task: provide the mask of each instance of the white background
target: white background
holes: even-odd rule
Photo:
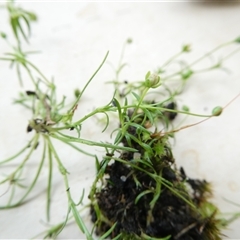
[[[180,49],[183,44],[191,44],[193,52],[188,55],[189,59],[195,59],[220,44],[240,36],[240,4],[234,3],[205,2],[137,3],[90,2],[22,1],[21,6],[28,10],[34,11],[38,16],[38,22],[33,24],[31,44],[23,47],[28,50],[40,50],[41,54],[32,55],[31,59],[49,78],[53,77],[58,87],[59,97],[64,93],[70,101],[73,96],[73,89],[81,88],[98,66],[108,50],[111,51],[107,62],[117,65],[124,41],[129,37],[133,39],[133,43],[127,47],[124,59],[128,64],[121,76],[122,80],[135,80],[142,79],[147,71],[155,69]],[[198,126],[179,132],[176,136],[176,142],[173,148],[177,166],[183,166],[190,177],[204,178],[212,183],[215,195],[213,200],[223,212],[240,212],[240,207],[236,207],[226,202],[223,198],[231,200],[236,203],[240,203],[240,179],[239,175],[240,149],[240,115],[239,110],[240,98],[230,105],[219,118],[213,118]],[[188,84],[184,92],[178,99],[180,104],[188,105],[193,112],[208,114],[214,106],[227,104],[240,90],[240,53],[228,60],[226,66],[231,72],[218,71],[194,76]],[[26,134],[26,127],[31,115],[20,106],[12,105],[12,101],[20,91],[31,90],[31,84],[26,80],[21,90],[14,70],[9,69],[9,63],[0,62],[0,159],[4,159],[13,154],[27,142],[31,134]],[[44,191],[47,181],[47,172],[48,166],[46,165],[40,181],[31,195],[32,200],[20,207],[8,210],[0,210],[0,239],[29,239],[46,229],[46,196]],[[70,174],[70,186],[76,201],[80,197],[82,189],[86,188],[86,197],[94,175],[94,162],[68,148],[61,148],[60,144],[59,154]],[[82,116],[95,107],[107,103],[111,97],[112,87],[103,83],[114,78],[114,73],[109,64],[105,64],[103,68],[90,86],[78,108],[77,115]],[[65,219],[67,208],[67,201],[62,178],[55,164],[56,169],[53,182],[52,215],[51,224],[56,224]],[[89,124],[83,129],[82,136],[96,140],[109,140],[106,134],[99,134],[101,127],[96,120],[93,125]],[[72,224],[61,233],[58,239],[78,239],[82,236],[76,226]],[[225,230],[226,239],[240,239],[239,219]],[[12,40],[7,20],[7,15],[5,9],[0,9],[0,31],[6,32]],[[34,158],[28,166],[27,176],[31,177],[40,156],[36,150]],[[1,176],[15,168],[17,164],[12,164],[8,167],[0,167]],[[5,51],[10,51],[8,45],[1,40],[0,45],[1,57]],[[193,123],[200,119],[188,118],[184,124]],[[0,186],[0,195],[5,192],[8,186]],[[5,202],[5,195],[0,198],[0,206]],[[89,218],[86,213],[84,218],[89,225]],[[103,150],[97,149],[99,155],[104,154]],[[234,49],[230,47],[225,53]]]

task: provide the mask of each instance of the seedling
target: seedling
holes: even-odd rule
[[[219,61],[203,69],[198,70],[194,68],[198,63],[214,54],[220,49],[240,42],[239,38],[219,46],[191,63],[180,63],[180,69],[173,72],[168,72],[168,66],[175,62],[183,54],[187,54],[191,49],[189,45],[183,46],[180,52],[171,58],[154,72],[148,72],[143,80],[138,81],[120,80],[121,71],[126,65],[123,61],[125,48],[133,41],[129,39],[125,42],[118,66],[115,70],[115,80],[107,82],[113,84],[113,93],[108,103],[95,109],[79,119],[75,120],[75,113],[84,94],[97,73],[101,70],[108,56],[108,51],[101,63],[86,83],[82,90],[74,90],[75,100],[71,103],[66,103],[66,97],[57,98],[57,87],[52,80],[48,79],[28,58],[28,53],[22,49],[21,41],[29,42],[29,35],[31,31],[31,21],[37,20],[34,14],[17,7],[13,2],[8,2],[7,7],[11,21],[11,27],[16,40],[11,52],[5,54],[0,60],[7,61],[15,65],[20,84],[24,86],[21,73],[25,70],[33,87],[22,93],[14,102],[22,105],[32,113],[32,117],[26,124],[26,133],[35,133],[28,143],[13,156],[0,162],[0,165],[5,165],[25,155],[15,169],[1,180],[0,184],[8,184],[8,189],[1,195],[8,195],[8,201],[0,209],[5,209],[17,207],[26,202],[30,193],[36,186],[44,165],[48,160],[48,179],[46,189],[46,212],[47,218],[50,222],[50,213],[54,160],[63,179],[68,202],[66,220],[47,231],[45,237],[56,237],[72,218],[88,240],[93,239],[94,232],[102,239],[109,237],[113,239],[180,239],[207,239],[212,240],[221,239],[221,229],[233,220],[219,218],[219,210],[210,200],[212,193],[211,185],[206,180],[190,179],[184,169],[178,167],[173,155],[170,140],[179,131],[220,115],[227,106],[214,108],[211,114],[205,115],[191,113],[186,105],[179,111],[176,96],[181,94],[188,81],[195,74],[221,68],[225,60],[237,52],[239,48],[230,53]],[[68,177],[69,173],[53,143],[54,138],[82,154],[89,155],[96,164],[96,177],[88,194],[90,202],[89,206],[93,224],[93,229],[89,230],[83,220],[78,207],[82,202],[85,192],[80,193],[80,200],[76,203],[73,199]],[[112,130],[113,143],[109,143],[82,138],[81,133],[85,120],[94,119],[99,113],[104,115],[104,125],[101,131],[108,129],[111,122],[117,122],[116,128]],[[34,151],[39,148],[42,152],[39,161],[38,166],[30,184],[26,187],[22,182],[26,165],[32,158]],[[175,127],[173,121],[180,114],[191,115],[204,119],[192,124]],[[106,152],[101,158],[84,150],[84,145],[102,148]],[[176,86],[172,89],[167,82],[172,79],[177,80]],[[17,198],[15,194],[16,188],[23,188],[21,197]],[[159,97],[152,97],[156,91],[164,94]],[[1,33],[2,38],[8,41],[8,37],[5,33]],[[22,26],[23,21],[27,28],[27,33]]]

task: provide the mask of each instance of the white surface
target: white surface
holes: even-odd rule
[[[42,54],[34,55],[30,59],[49,77],[54,77],[59,90],[59,95],[64,94],[72,97],[72,90],[77,87],[81,88],[102,60],[106,52],[110,51],[108,61],[117,65],[123,42],[131,36],[133,43],[127,48],[124,60],[130,65],[122,72],[121,78],[131,80],[143,78],[148,70],[153,70],[179,50],[182,45],[188,43],[192,45],[193,51],[188,58],[194,59],[216,46],[239,36],[240,4],[234,3],[225,4],[215,3],[94,3],[45,2],[38,3],[20,3],[24,8],[36,12],[39,18],[39,22],[33,25],[33,34],[30,45],[25,49],[40,50]],[[240,208],[234,207],[222,200],[223,196],[239,204],[240,200],[240,181],[239,173],[240,151],[239,145],[240,139],[240,115],[239,110],[240,98],[229,106],[221,117],[212,119],[193,128],[187,129],[178,133],[174,150],[177,165],[185,167],[187,174],[195,177],[204,178],[213,183],[215,196],[214,200],[223,212],[239,212]],[[240,73],[239,64],[240,54],[232,57],[226,64],[231,71],[231,75],[221,71],[198,75],[189,82],[184,94],[179,97],[180,103],[188,105],[193,112],[209,113],[215,105],[224,105],[240,92]],[[12,105],[10,101],[20,90],[15,72],[10,70],[7,63],[0,62],[0,159],[6,158],[22,147],[31,136],[25,133],[25,127],[30,116],[27,111],[18,106]],[[46,197],[44,191],[46,184],[46,178],[43,174],[32,196],[32,200],[23,206],[13,209],[0,212],[0,239],[29,239],[44,230]],[[94,163],[70,149],[61,149],[59,153],[70,173],[71,187],[77,200],[83,187],[87,189],[94,177]],[[111,96],[112,87],[103,83],[114,78],[114,73],[106,63],[86,93],[77,114],[81,115],[99,105],[107,103]],[[55,224],[64,219],[66,212],[66,196],[61,177],[58,173],[54,180],[54,189],[52,203],[52,215],[51,224]],[[76,226],[71,225],[62,232],[58,239],[78,239],[82,236]],[[239,221],[237,221],[225,232],[229,239],[240,239]],[[0,15],[0,30],[7,32],[6,14],[1,8]],[[98,139],[95,133],[99,131],[99,129],[87,128],[83,130],[83,136]],[[5,43],[1,41],[0,48],[1,56],[7,49]],[[12,169],[11,168],[1,167],[0,175]],[[197,122],[195,118],[188,118],[185,123]],[[24,89],[29,90],[32,86],[25,81]],[[6,190],[7,186],[0,186],[0,194]],[[29,167],[29,173],[33,169],[36,158]],[[107,135],[101,135],[101,140],[108,140]],[[44,169],[47,175],[47,164]],[[85,221],[89,223],[87,215]],[[0,203],[4,200],[0,198]]]

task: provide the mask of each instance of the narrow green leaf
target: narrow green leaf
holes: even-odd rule
[[[135,97],[138,102],[140,101],[140,97],[137,93],[133,92],[131,92],[134,97]]]
[[[20,31],[21,32],[24,39],[28,44],[28,39],[19,21],[18,22],[18,26],[17,26]]]
[[[58,133],[59,135],[58,135],[51,133],[50,136],[57,139],[62,141],[65,142],[76,142],[92,146],[95,146],[114,149],[123,150],[134,152],[137,152],[137,150],[129,147],[124,147],[117,145],[110,144],[106,143],[97,142],[84,139],[77,138],[70,136],[68,136],[59,132]],[[58,136],[60,135],[63,136],[63,137]]]
[[[52,180],[52,173],[53,169],[52,158],[52,154],[51,149],[52,148],[48,147],[48,158],[49,162],[48,177],[47,194],[47,220],[50,221],[50,210],[51,200],[51,196]]]
[[[113,101],[116,107],[117,107],[119,118],[119,120],[121,124],[122,126],[124,124],[123,120],[124,122],[123,118],[121,108],[119,101],[115,98],[113,98]]]
[[[137,204],[140,199],[141,198],[145,195],[151,193],[153,194],[153,191],[151,190],[144,190],[146,191],[142,191],[136,198],[134,202],[134,204]]]
[[[31,29],[29,21],[26,16],[22,15],[22,19],[25,21],[28,31],[28,35],[32,34],[31,33]]]
[[[145,76],[145,80],[149,80],[148,79],[151,74],[151,72],[149,70]]]
[[[105,240],[112,232],[113,231],[117,224],[117,222],[115,222],[108,231],[103,234],[100,238],[99,240]]]
[[[154,123],[153,114],[151,113],[150,112],[148,109],[144,108],[141,109],[143,110],[145,115],[146,115],[152,125]]]
[[[94,240],[90,233],[89,232],[80,215],[76,207],[72,202],[71,204],[71,208],[73,215],[74,218],[77,224],[80,229],[86,236],[87,240]]]
[[[12,29],[17,40],[19,41],[19,39],[17,29],[18,23],[18,19],[14,18],[11,18],[10,21],[12,28]]]

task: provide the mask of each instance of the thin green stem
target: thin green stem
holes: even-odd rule
[[[149,89],[147,86],[143,91],[143,92],[140,97],[140,99],[138,99],[138,102],[135,108],[134,107],[134,111],[132,115],[132,119],[133,119],[135,115],[136,115],[138,110],[139,110],[139,108],[143,101],[146,95],[149,90]]]
[[[14,155],[0,162],[0,165],[4,164],[12,160],[14,160],[23,153],[24,153],[25,150],[29,148],[29,147],[33,141],[35,137],[35,135],[29,142],[27,145]]]
[[[11,192],[8,202],[6,206],[6,208],[10,208],[8,207],[11,206],[11,203],[15,194],[16,184],[12,183],[10,183],[12,186]]]
[[[107,107],[99,108],[98,108],[94,110],[90,113],[84,116],[84,117],[77,121],[72,124],[76,126],[79,125],[89,118],[99,113],[105,113],[106,111],[110,111],[108,110],[113,111],[109,109],[113,109],[112,108],[111,106],[105,106]]]
[[[48,85],[49,86],[53,85],[52,84],[43,74],[36,66],[26,59],[25,58],[26,63],[32,67],[43,79]],[[28,69],[25,65],[24,67]]]
[[[70,146],[76,150],[86,155],[91,157],[95,157],[96,155],[90,153],[83,150],[79,148],[73,144],[69,142],[63,142],[66,144]]]
[[[238,49],[233,51],[225,56],[225,57],[221,59],[221,63],[224,59],[224,61],[231,57],[240,51],[240,48],[238,48]]]
[[[32,153],[35,149],[36,145],[37,145],[39,137],[39,134],[35,134],[33,143],[29,151],[29,152],[22,162],[22,163],[18,165],[18,166],[7,178],[0,182],[0,184],[1,184],[9,180],[11,181],[11,179],[13,179],[15,175],[25,164],[29,159]]]
[[[212,54],[220,49],[225,47],[234,43],[234,41],[229,41],[231,42],[227,42],[218,46],[204,55],[198,59],[197,59],[191,63],[191,64],[186,67],[187,68],[189,68],[195,65],[204,59],[212,55]]]
[[[201,57],[197,59],[185,67],[181,70],[167,76],[163,78],[162,77],[162,81],[164,81],[168,79],[172,78],[180,74],[198,63],[204,59],[208,57],[218,50],[231,44],[235,42],[233,41],[231,41],[220,45],[207,53]]]
[[[173,61],[181,55],[182,55],[183,51],[180,51],[180,52],[174,55],[161,66],[160,69],[164,69],[166,67]]]
[[[46,143],[44,142],[43,152],[42,153],[42,157],[40,161],[38,169],[34,179],[33,179],[32,183],[29,187],[25,194],[24,195],[19,201],[17,204],[18,205],[19,205],[24,201],[35,185],[40,175],[45,159],[46,151]]]
[[[49,222],[50,218],[50,210],[51,200],[51,196],[52,180],[52,173],[53,169],[52,156],[52,152],[50,146],[48,146],[48,158],[49,162],[48,177],[47,194],[47,209],[46,207],[47,215],[47,219]]]
[[[83,89],[78,96],[75,102],[69,111],[69,112],[73,111],[73,110],[78,103],[86,89],[96,75],[102,67],[106,60],[108,56],[109,52],[110,51],[108,51],[105,56],[103,60],[97,69],[90,78],[85,85]]]
[[[134,152],[138,151],[132,148],[127,147],[123,147],[121,146],[105,143],[97,142],[84,139],[78,138],[77,138],[63,134],[59,132],[58,131],[58,135],[56,134],[51,133],[51,135],[50,136],[64,142],[76,142],[84,144],[91,146],[101,147],[105,148],[109,148],[117,150],[124,150]]]
[[[17,207],[17,206],[21,205],[26,198],[29,194],[35,185],[40,175],[43,165],[45,159],[46,147],[46,143],[44,140],[44,146],[42,156],[38,169],[34,178],[31,184],[28,188],[24,195],[22,197],[18,202],[12,205],[8,204],[7,206],[0,206],[0,209],[4,209]]]
[[[86,236],[88,240],[93,240],[92,236],[91,235],[85,225],[72,199],[70,191],[70,188],[67,175],[68,173],[66,169],[62,163],[50,139],[48,139],[49,146],[51,149],[52,153],[54,156],[58,164],[59,168],[60,171],[63,176],[66,190],[68,199],[68,203],[69,207],[71,210],[77,224],[80,229]]]

